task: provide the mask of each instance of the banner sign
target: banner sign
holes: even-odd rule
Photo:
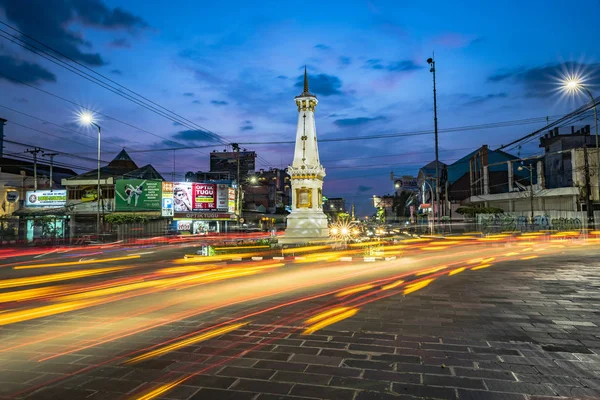
[[[124,179],[120,179],[115,181],[115,201],[116,211],[152,211],[161,209],[162,191],[162,181],[154,180]]]
[[[404,177],[401,179],[396,179],[395,184],[396,189],[400,190],[417,191],[419,190],[419,187],[417,179],[413,177]]]
[[[222,211],[227,211],[228,209],[229,191],[229,186],[226,184],[217,184],[217,197],[216,195],[217,203],[217,210]]]
[[[193,197],[192,205],[194,211],[201,210],[213,210],[217,208],[216,197],[216,184],[193,183],[192,187],[194,196]]]
[[[65,206],[67,198],[67,194],[66,190],[56,190],[52,191],[48,190],[28,191],[27,190],[25,200],[25,207],[58,207]]]
[[[187,212],[189,213],[181,212],[175,212],[174,217],[175,220],[199,220],[197,219],[206,220],[230,220],[235,219],[235,216],[227,213],[222,213],[206,212],[202,213],[196,212]]]
[[[231,213],[235,213],[236,211],[236,201],[235,203],[236,197],[236,193],[235,189],[229,187],[228,192],[228,212]]]
[[[161,215],[164,217],[171,217],[174,215],[174,211],[173,204],[174,206],[173,195],[173,182],[162,182],[162,194]]]

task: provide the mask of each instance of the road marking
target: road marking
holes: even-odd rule
[[[260,257],[256,256],[258,257],[252,257],[252,259],[251,257],[252,261],[259,261],[263,260],[263,257]]]
[[[56,250],[53,250],[49,252],[38,255],[33,257],[35,259],[51,254],[57,251],[58,251],[58,249],[54,249]]]
[[[353,258],[351,257],[342,257],[341,256],[340,261],[349,262],[353,261]]]

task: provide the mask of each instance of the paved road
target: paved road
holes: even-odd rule
[[[414,242],[398,245],[398,259],[371,263],[327,261],[285,259],[220,263],[181,258],[186,249],[166,248],[150,253],[136,250],[78,258],[76,265],[63,265],[75,259],[54,256],[53,261],[19,259],[19,264],[0,269],[0,301],[0,393],[7,398],[50,399],[292,399],[310,398],[359,400],[408,398],[491,399],[600,398],[600,293],[599,246],[578,241],[459,244],[451,247],[430,240],[415,247]],[[83,276],[58,275],[70,273],[90,274]]]

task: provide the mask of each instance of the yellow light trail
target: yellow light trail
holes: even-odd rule
[[[510,252],[508,253],[507,253],[503,256],[507,257],[514,256],[520,254],[517,252]]]
[[[61,291],[62,287],[58,286],[50,287],[46,287],[23,290],[16,291],[4,293],[0,293],[0,303],[4,303],[18,301],[24,301],[38,298],[47,296]]]
[[[535,255],[531,255],[531,256],[522,257],[521,260],[526,260],[538,258],[540,256]]]
[[[400,241],[403,243],[418,243],[429,242],[433,239],[425,238],[415,238],[411,239],[407,239]]]
[[[349,309],[348,307],[338,307],[318,314],[305,321],[305,323],[310,324],[312,324],[319,321],[329,317],[343,312]]]
[[[133,358],[125,362],[124,364],[132,364],[170,352],[185,347],[213,338],[238,329],[243,326],[247,325],[249,323],[245,322],[228,326],[204,333],[178,342],[165,346],[141,355]]]
[[[419,272],[414,275],[418,276],[421,276],[426,275],[437,272],[444,269],[449,268],[445,265],[437,267],[434,268]]]
[[[100,303],[99,301],[94,302],[90,301],[81,301],[77,302],[70,302],[45,306],[24,310],[13,311],[0,314],[0,326],[16,323],[57,314],[76,310]]]
[[[258,246],[246,246],[226,247],[215,247],[214,250],[234,250],[253,249],[266,249],[271,247],[267,245],[260,245]]]
[[[305,335],[311,334],[323,328],[343,320],[351,317],[355,315],[360,309],[356,308],[355,309],[351,309],[324,320],[306,329],[304,332]]]
[[[0,289],[23,286],[34,285],[51,282],[75,279],[90,276],[113,272],[125,269],[125,267],[116,267],[110,268],[94,269],[60,273],[32,277],[8,279],[0,281]]]
[[[431,283],[434,279],[430,279],[426,280],[408,285],[407,286],[403,293],[406,295],[412,293],[425,287]]]
[[[327,245],[317,245],[313,246],[307,246],[295,248],[291,248],[285,249],[282,250],[282,254],[290,254],[303,253],[313,251],[328,249],[331,249],[331,246]]]
[[[395,282],[381,287],[382,290],[389,290],[397,287],[401,285],[406,281],[402,280],[399,280]]]
[[[30,269],[52,267],[58,267],[80,265],[102,263],[127,260],[140,258],[140,255],[131,255],[129,256],[118,257],[103,259],[98,259],[69,262],[58,263],[38,264],[30,265],[16,266],[12,268],[16,270],[25,269]]]
[[[471,268],[471,270],[478,270],[490,267],[493,264],[481,264],[483,265],[476,266]]]
[[[461,268],[457,268],[449,272],[448,276],[452,276],[464,271],[467,268],[465,267],[459,267]]]
[[[366,285],[359,287],[346,290],[345,290],[336,294],[336,297],[341,297],[352,294],[357,293],[368,290],[374,287],[374,285]]]
[[[442,250],[448,248],[448,246],[425,246],[427,247],[422,247],[422,250],[429,250],[433,251],[438,250]]]
[[[173,388],[182,383],[186,381],[190,376],[184,378],[162,385],[148,393],[144,395],[139,397],[135,397],[136,400],[151,400],[156,398]]]

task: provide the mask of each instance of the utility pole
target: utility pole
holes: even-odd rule
[[[33,155],[34,165],[34,191],[37,191],[37,154],[43,151],[39,148],[36,147],[32,150],[27,149],[25,152],[27,153],[31,153]]]
[[[237,173],[236,177],[238,189],[237,190],[237,199],[238,213],[238,225],[242,217],[242,188],[240,176],[240,146],[236,143],[232,143],[232,147],[233,151],[237,152],[236,156],[237,166]]]
[[[591,192],[590,175],[588,155],[587,146],[587,142],[584,145],[584,164],[585,182],[586,204],[588,223],[588,227],[594,226],[594,220],[593,205],[591,197]]]
[[[533,181],[533,167],[531,163],[529,166],[530,183],[529,188],[530,186],[530,200],[531,218],[530,222],[533,227],[534,221],[534,202]]]
[[[439,161],[438,138],[437,104],[436,85],[436,72],[434,56],[426,61],[431,65],[430,71],[433,75],[433,85],[434,107],[434,121],[435,143],[435,152],[436,174],[435,202],[436,205],[434,209],[434,218],[436,214],[435,209],[437,207],[437,223],[439,226],[440,220],[440,191],[439,184],[440,186]]]
[[[50,182],[49,181],[50,191],[54,190],[53,189],[53,165],[54,157],[59,154],[57,153],[43,153],[42,156],[46,156],[50,158],[50,174],[49,178]]]

